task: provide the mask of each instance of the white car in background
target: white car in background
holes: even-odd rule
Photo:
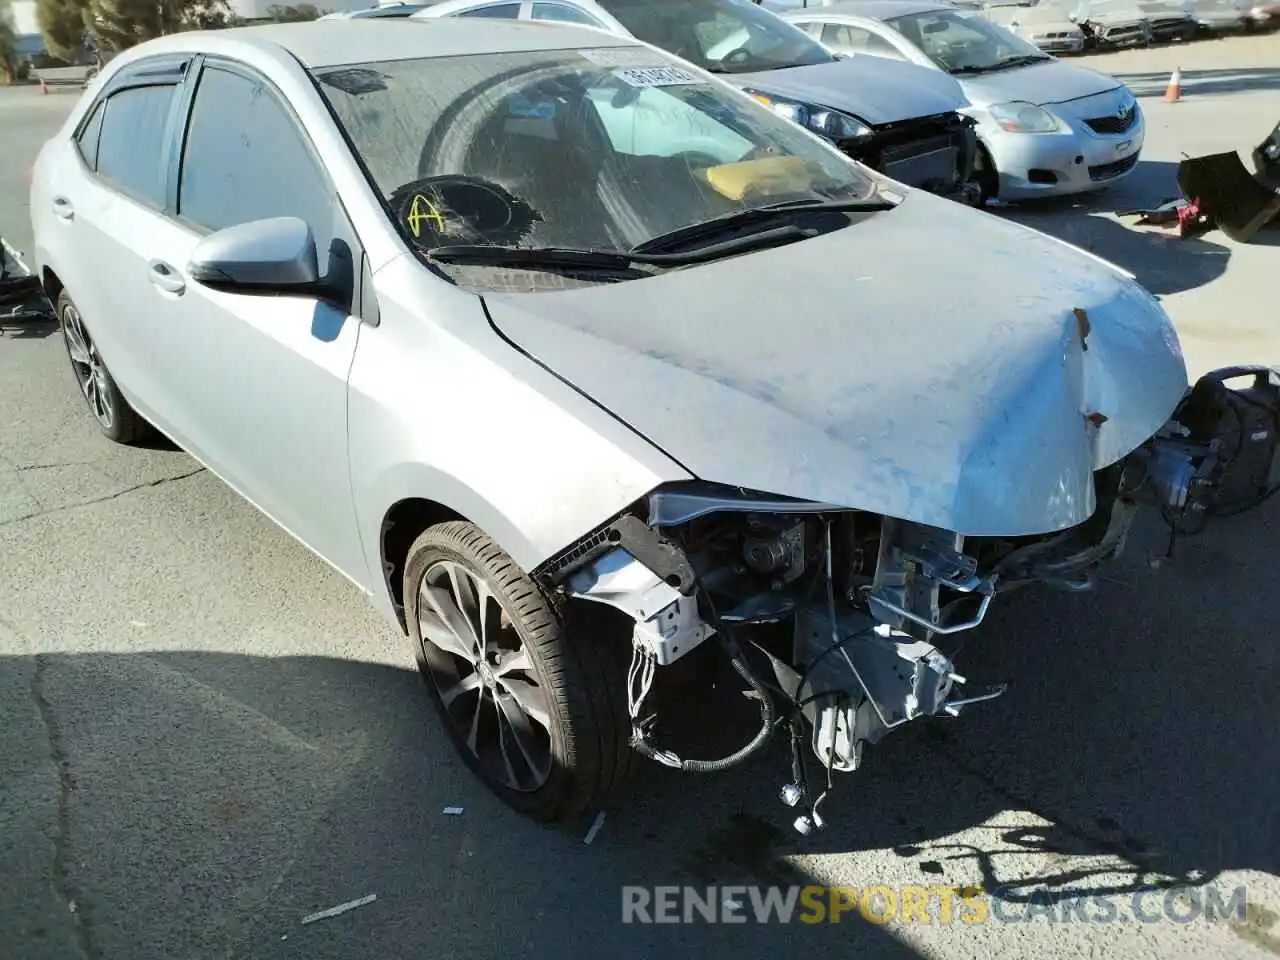
[[[405,19],[441,0],[415,0],[409,3],[402,0],[393,0],[389,2],[355,10],[332,12],[320,17],[319,20],[378,19]]]
[[[969,112],[976,120],[980,143],[978,177],[984,197],[1012,200],[1086,192],[1113,184],[1130,174],[1139,160],[1145,133],[1142,111],[1129,89],[1115,78],[1052,57],[982,15],[933,0],[852,0],[848,2],[804,8],[783,15],[832,51],[845,56],[901,59],[947,73],[959,82],[970,103]]]
[[[981,14],[1033,44],[1041,51],[1052,54],[1069,54],[1082,52],[1086,44],[1085,33],[1075,21],[1071,6],[1063,3],[1033,3],[996,2],[981,6]]]

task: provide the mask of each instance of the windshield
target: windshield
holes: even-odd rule
[[[833,56],[801,30],[747,0],[597,0],[614,17],[636,38],[670,52],[711,72],[746,73],[832,62]]]
[[[661,53],[637,46],[526,52],[374,63],[317,71],[319,87],[407,239],[423,255],[434,247],[464,244],[625,252],[674,230],[746,210],[789,201],[862,199],[872,194],[874,184],[863,169],[821,141],[746,96],[720,86]]]
[[[1052,59],[1033,44],[1017,36],[1005,28],[977,14],[964,11],[936,10],[893,18],[888,22],[941,68],[953,73],[982,72]]]

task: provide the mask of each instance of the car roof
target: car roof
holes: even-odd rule
[[[234,46],[241,45],[272,54],[288,53],[309,69],[333,67],[366,62],[614,46],[635,46],[637,41],[588,28],[558,22],[453,18],[431,19],[344,18],[335,20],[268,24],[172,34],[137,46],[130,52],[136,55],[166,52],[197,52],[206,48],[234,56]]]
[[[830,4],[789,10],[783,16],[789,18],[804,15],[821,18],[828,16],[857,16],[878,20],[883,20],[901,16],[956,9],[952,4],[931,0],[847,0]]]

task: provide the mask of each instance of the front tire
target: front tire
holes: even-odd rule
[[[974,179],[977,183],[980,191],[977,206],[982,209],[988,202],[997,198],[999,190],[999,174],[988,150],[980,143],[977,147],[975,159]]]
[[[572,634],[560,607],[493,542],[471,523],[452,521],[428,528],[411,547],[403,579],[406,621],[426,684],[454,743],[469,767],[510,807],[542,821],[562,821],[607,803],[625,782],[633,754],[627,742],[629,727],[625,703],[625,674],[615,637]]]
[[[104,435],[117,443],[132,444],[145,436],[148,431],[148,424],[129,404],[123,396],[101,356],[76,305],[64,289],[59,295],[56,306],[59,325],[78,387]]]

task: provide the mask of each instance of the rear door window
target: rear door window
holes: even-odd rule
[[[112,95],[105,103],[97,149],[96,170],[102,180],[138,201],[158,209],[164,208],[167,161],[167,133],[169,117],[177,87],[168,84],[124,89]]]
[[[520,8],[520,3],[509,3],[507,4],[492,4],[465,10],[456,14],[459,17],[503,18],[518,19]]]
[[[532,19],[562,22],[584,25],[598,28],[603,27],[602,23],[580,8],[566,4],[541,0],[535,0],[532,7]]]
[[[862,54],[889,58],[902,59],[902,55],[893,45],[883,38],[867,30],[853,25],[829,23],[825,25],[822,34],[822,43],[835,52],[853,55]]]
[[[98,142],[101,132],[105,106],[103,102],[99,102],[94,107],[89,119],[82,128],[76,139],[76,145],[85,162],[91,169],[95,167],[97,160]]]

